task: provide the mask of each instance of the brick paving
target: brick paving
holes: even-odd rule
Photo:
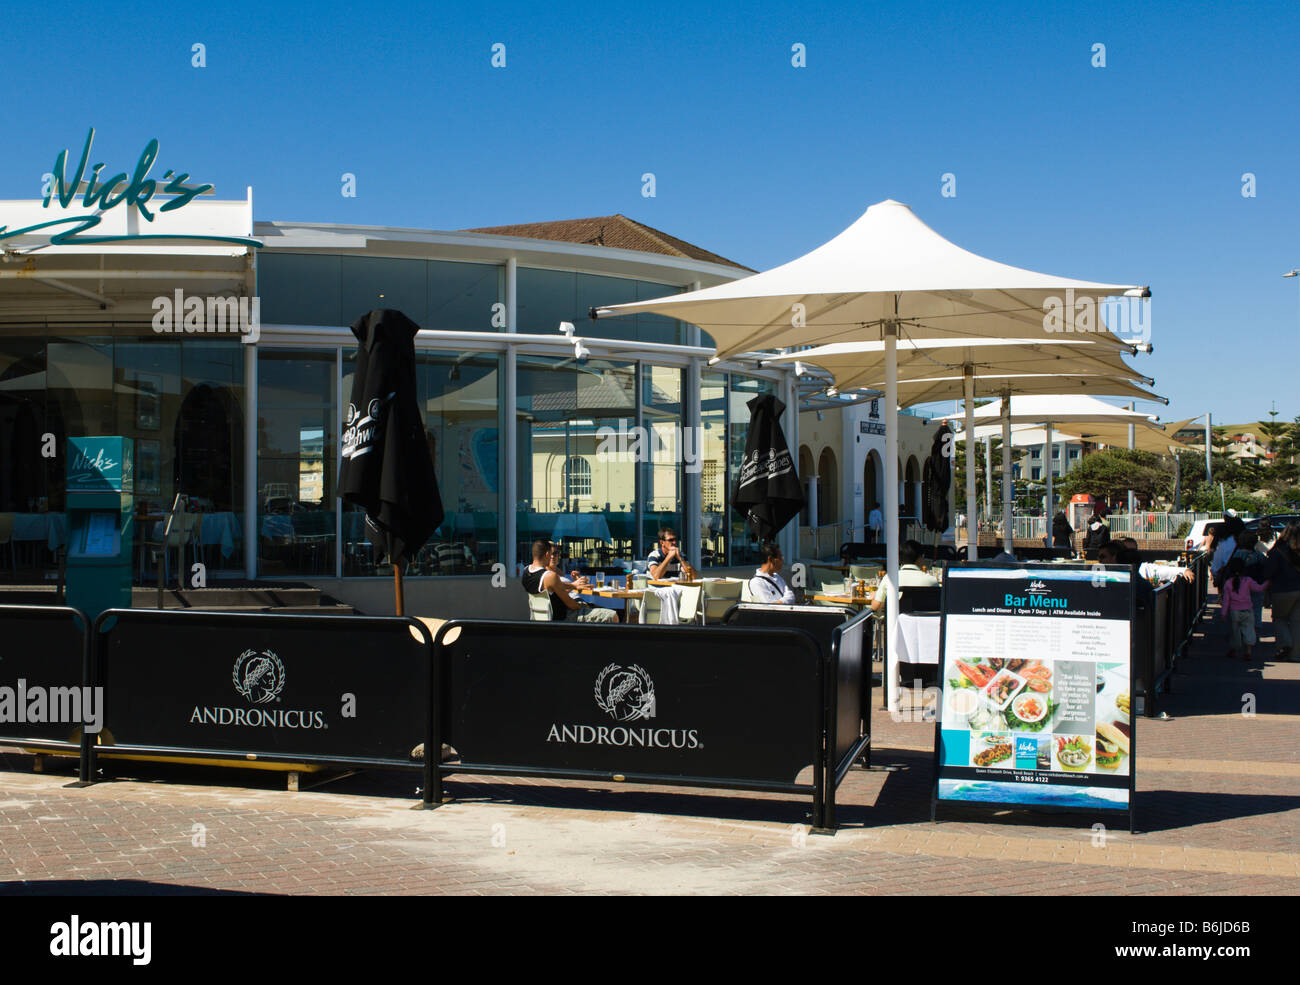
[[[1294,894],[1300,891],[1300,664],[1274,664],[1267,635],[1253,664],[1226,661],[1220,625],[1205,622],[1164,706],[1171,718],[1139,721],[1138,832],[1093,829],[1094,817],[942,807],[938,824],[929,823],[933,724],[873,712],[873,770],[852,772],[839,791],[841,831],[833,837],[808,834],[808,803],[778,796],[520,779],[453,779],[446,784],[452,802],[433,812],[413,810],[418,774],[370,771],[290,794],[275,774],[136,763],[111,765],[114,781],[76,790],[71,772],[31,772],[31,758],[12,751],[0,756],[0,892],[47,892],[373,894],[1062,894]],[[1252,699],[1256,714],[1241,714]]]

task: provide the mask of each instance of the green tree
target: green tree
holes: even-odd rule
[[[1059,495],[1062,500],[1077,494],[1089,494],[1101,498],[1121,498],[1130,488],[1139,498],[1152,499],[1168,495],[1172,488],[1172,458],[1167,466],[1160,462],[1161,456],[1138,450],[1109,448],[1085,456],[1059,483]]]

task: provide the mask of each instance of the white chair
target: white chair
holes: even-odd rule
[[[718,622],[729,608],[740,601],[746,583],[741,580],[722,579],[703,582],[703,595],[704,599],[702,613],[703,623],[707,625],[710,621]]]
[[[661,599],[653,589],[647,588],[643,592],[640,600],[636,603],[639,615],[638,622],[645,624],[659,624],[661,617]]]
[[[701,608],[700,604],[703,592],[701,586],[683,586],[680,591],[680,595],[678,608],[679,622],[683,624],[689,624],[695,622],[700,615]]]
[[[552,621],[552,611],[549,592],[528,593],[529,621]]]
[[[749,578],[741,581],[741,588],[740,601],[746,603],[751,603],[755,602],[751,591]]]

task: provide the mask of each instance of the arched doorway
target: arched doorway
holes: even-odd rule
[[[839,512],[839,498],[838,471],[834,452],[828,447],[820,455],[818,470],[818,490],[819,494],[818,517],[819,523],[823,525],[836,522],[840,519]]]
[[[881,482],[883,478],[883,463],[877,451],[873,450],[868,453],[864,467],[863,485],[864,503],[864,520],[874,506],[882,506],[883,498]]]

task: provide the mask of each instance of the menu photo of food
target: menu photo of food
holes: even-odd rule
[[[1052,678],[1053,672],[1049,661],[1036,659],[1011,659],[974,657],[967,660],[951,660],[947,666],[943,724],[947,728],[987,732],[1012,731],[1026,733],[1048,731],[1059,704],[1053,698]]]
[[[1097,692],[1095,710],[1095,733],[1096,763],[1099,771],[1128,774],[1132,730],[1131,713],[1131,692],[1127,665],[1112,663],[1097,663]]]
[[[1015,766],[1013,736],[1008,732],[983,732],[972,734],[970,743],[971,765],[977,767],[999,767],[1010,768]]]

